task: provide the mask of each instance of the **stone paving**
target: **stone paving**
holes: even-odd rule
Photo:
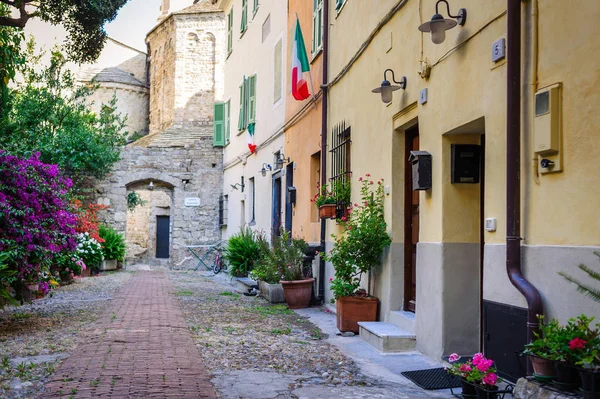
[[[170,285],[166,273],[158,271],[138,271],[113,299],[104,313],[85,333],[85,339],[61,365],[46,386],[41,398],[216,398],[216,393],[210,381],[210,373],[206,370],[183,317],[178,301],[169,294]]]

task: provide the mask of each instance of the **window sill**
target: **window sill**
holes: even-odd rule
[[[323,50],[322,45],[317,51],[316,53],[312,54],[312,59],[310,60],[310,64],[314,63],[320,56],[322,54]]]
[[[240,136],[242,134],[247,130],[245,128],[244,130],[238,131],[236,135],[236,136]]]
[[[226,56],[226,61],[228,60],[232,53],[232,50],[228,51],[228,52]]]
[[[336,14],[335,19],[337,19],[341,13],[347,3],[347,0],[346,0],[339,9],[340,10],[336,10]]]
[[[247,31],[247,26],[240,34],[240,39],[243,38],[244,35]]]
[[[259,8],[257,8],[257,9],[253,11],[252,19],[254,19],[256,16],[259,10]]]

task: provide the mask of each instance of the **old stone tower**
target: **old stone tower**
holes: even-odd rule
[[[125,147],[121,154],[122,158],[111,175],[97,186],[98,202],[111,206],[104,218],[118,230],[125,233],[128,247],[127,261],[166,265],[177,268],[194,267],[196,263],[186,247],[192,245],[209,245],[220,241],[218,214],[223,172],[222,150],[213,146],[213,108],[215,101],[222,99],[224,54],[226,36],[225,19],[222,13],[208,1],[201,1],[186,8],[160,17],[157,25],[146,37],[148,49],[146,80],[149,86],[149,134]],[[133,191],[146,202],[131,211],[127,209],[127,199]]]

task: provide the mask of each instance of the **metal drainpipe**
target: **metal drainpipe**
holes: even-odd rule
[[[328,105],[328,48],[329,26],[329,1],[325,0],[323,3],[323,44],[322,54],[323,60],[322,66],[323,70],[321,90],[322,90],[322,115],[321,138],[321,184],[325,184],[327,180],[327,164],[326,160],[327,154],[327,137],[328,115],[327,111]],[[325,280],[325,261],[320,256],[318,290],[318,298],[321,303],[324,303]],[[320,248],[321,252],[325,252],[326,232],[326,219],[321,219],[320,240]]]
[[[520,74],[521,60],[521,0],[507,0],[508,9],[507,18],[508,22],[507,31],[507,202],[506,206],[507,214],[507,233],[506,242],[507,248],[506,263],[507,273],[511,282],[527,300],[528,306],[527,338],[529,343],[534,337],[534,332],[539,332],[539,322],[536,315],[543,315],[543,305],[540,293],[522,274],[521,265],[520,208],[520,136],[521,78]],[[531,374],[531,364],[527,361],[527,373]]]

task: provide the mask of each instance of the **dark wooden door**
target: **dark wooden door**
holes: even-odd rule
[[[288,232],[292,232],[292,221],[293,205],[291,201],[290,188],[293,187],[293,171],[294,173],[293,163],[289,163],[286,168],[286,198],[285,221],[285,228]]]
[[[414,312],[416,311],[416,277],[417,255],[417,245],[419,238],[419,191],[413,191],[412,178],[412,165],[408,160],[411,151],[419,150],[419,144],[418,127],[416,126],[406,131],[405,140],[405,274],[404,272],[405,282],[404,309]]]
[[[280,235],[281,217],[281,212],[282,206],[281,202],[282,184],[281,177],[273,178],[273,187],[272,194],[273,192],[272,205],[272,237]]]
[[[157,230],[156,243],[156,258],[169,258],[169,248],[170,226],[170,216],[157,216],[157,225],[156,232]]]

